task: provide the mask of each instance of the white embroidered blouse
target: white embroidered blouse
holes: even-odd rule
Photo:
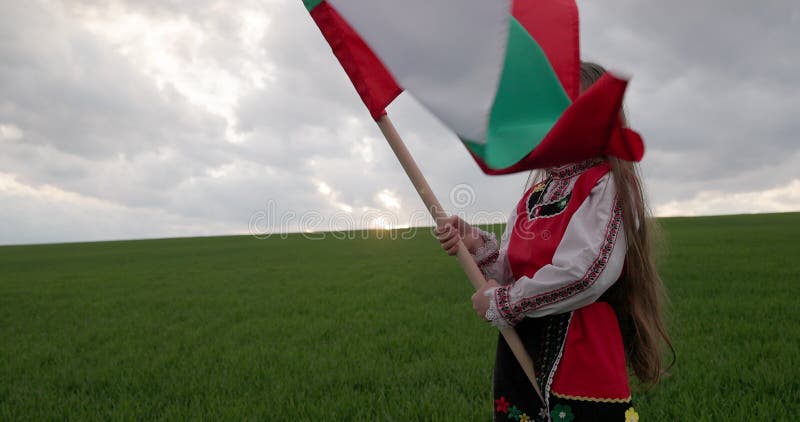
[[[617,199],[611,171],[600,178],[591,191],[572,216],[549,264],[543,266],[531,277],[514,278],[508,258],[509,239],[517,218],[528,218],[528,215],[517,216],[517,206],[512,211],[499,245],[494,234],[481,230],[485,245],[478,249],[473,256],[476,262],[483,263],[482,268],[487,279],[495,279],[501,286],[506,286],[509,302],[514,303],[526,298],[537,296],[564,288],[585,276],[596,259],[601,248],[608,242],[606,230],[613,215]],[[611,253],[606,264],[599,275],[589,287],[566,299],[543,305],[524,313],[526,317],[536,317],[571,311],[592,304],[619,278],[623,270],[627,246],[624,231],[620,225]],[[556,201],[569,195],[582,171],[570,171],[575,165],[550,168],[545,181],[551,178],[555,179],[542,196]],[[495,296],[498,287],[485,292],[490,298],[490,305],[485,318],[498,327],[513,325],[513,321],[505,320],[498,310]]]

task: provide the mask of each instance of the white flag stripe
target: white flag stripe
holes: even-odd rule
[[[476,142],[485,142],[490,113],[504,63],[511,7],[509,0],[327,0],[359,34],[391,72],[399,84],[464,139]]]

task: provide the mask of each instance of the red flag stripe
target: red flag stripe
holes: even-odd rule
[[[580,45],[579,28],[579,15],[576,0],[514,0],[512,10],[513,15],[536,41],[546,54],[565,91],[572,101],[576,100],[579,94]]]
[[[338,59],[373,118],[377,121],[385,112],[385,108],[403,91],[392,75],[361,38],[343,18],[326,2],[324,1],[311,10],[310,14]]]

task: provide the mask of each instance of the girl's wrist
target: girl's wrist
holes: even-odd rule
[[[495,299],[495,292],[497,291],[497,287],[487,291],[486,293],[489,299],[489,304],[485,314],[484,318],[494,326],[500,329],[510,327],[510,325],[503,319],[501,314],[497,307]]]
[[[478,245],[471,253],[479,264],[483,264],[489,261],[496,259],[499,248],[496,237],[493,233],[486,232],[478,229],[477,231],[479,240]]]
[[[470,233],[469,252],[474,255],[476,252],[485,246],[487,240],[485,238],[481,230],[476,228],[473,228]]]

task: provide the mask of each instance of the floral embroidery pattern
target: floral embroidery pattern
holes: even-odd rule
[[[511,405],[505,398],[504,396],[499,397],[501,398],[495,400],[495,408],[496,412],[506,413],[508,419],[521,422],[534,422],[534,420],[515,405]]]
[[[547,408],[546,407],[542,407],[539,412],[538,416],[543,420],[547,420],[548,416]]]
[[[531,212],[533,207],[534,207],[540,203],[544,194],[552,183],[552,180],[546,180],[548,181],[539,184],[534,187],[531,191],[526,202],[526,207],[528,211],[529,218],[533,218]]]
[[[559,200],[564,197],[571,183],[572,178],[567,178],[563,179],[557,179],[557,181],[550,193],[547,197],[546,202],[554,202]]]
[[[602,159],[588,159],[588,160],[571,165],[564,166],[552,168],[547,170],[547,176],[553,178],[568,178],[578,174],[594,166],[602,161]]]
[[[631,407],[625,411],[625,422],[639,422],[639,416],[638,414],[633,407]]]
[[[477,263],[478,267],[483,271],[484,271],[486,267],[496,262],[499,257],[499,251],[495,251]]]
[[[500,398],[495,400],[495,409],[497,412],[508,413],[508,406],[511,404],[504,398],[506,397],[502,396]]]
[[[527,213],[529,220],[534,220],[538,218],[548,218],[559,214],[566,210],[569,200],[571,196],[571,192],[565,196],[566,191],[570,185],[570,179],[559,180],[554,183],[552,179],[548,179],[544,184],[540,184],[531,190],[527,200],[525,201]],[[549,191],[550,191],[545,200],[544,194]]]
[[[554,422],[570,422],[574,420],[574,416],[571,410],[570,406],[562,404],[557,404],[551,412],[550,416]]]
[[[554,201],[540,204],[529,201],[527,204],[528,220],[533,220],[539,218],[549,218],[560,214],[565,211],[571,197],[571,192],[564,197]]]
[[[509,286],[497,288],[495,298],[496,306],[502,317],[511,325],[515,325],[524,318],[526,313],[546,305],[566,300],[591,286],[597,280],[604,269],[613,250],[615,241],[619,232],[622,220],[622,209],[619,201],[616,197],[612,216],[607,227],[604,242],[597,257],[582,278],[562,288],[531,297],[524,298],[516,303],[511,304],[508,293]]]

